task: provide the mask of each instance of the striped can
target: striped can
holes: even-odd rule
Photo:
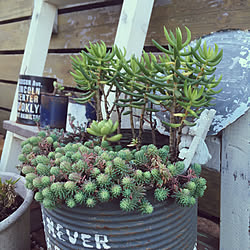
[[[139,212],[131,212],[127,213],[120,210],[119,201],[114,201],[100,204],[94,208],[79,207],[71,208],[63,206],[54,210],[49,210],[42,207],[42,212],[44,224],[45,235],[48,249],[102,249],[115,249],[119,250],[126,249],[139,249],[143,250],[150,249],[183,249],[193,249],[196,243],[197,231],[197,206],[189,208],[183,208],[176,204],[174,200],[170,199],[168,201],[159,203],[153,202],[154,212],[149,215],[143,215]]]

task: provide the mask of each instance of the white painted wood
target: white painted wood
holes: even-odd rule
[[[55,6],[47,3],[42,0],[35,0],[35,3],[33,13],[26,45],[21,67],[20,74],[33,75],[42,76],[46,60],[47,54],[52,32],[52,30],[57,9]],[[21,140],[16,138],[13,133],[7,131],[6,137],[3,149],[2,156],[0,164],[0,171],[10,171],[14,172],[18,171],[15,168],[18,163],[18,155],[20,151],[20,146]],[[11,121],[16,121],[17,115],[18,84],[17,86],[13,103],[10,118]]]
[[[120,16],[118,25],[114,44],[118,46],[121,49],[125,48],[127,53],[126,52],[126,57],[129,58],[134,54],[137,58],[141,56],[145,41],[149,24],[150,19],[154,3],[154,0],[124,0]],[[131,128],[129,120],[123,117],[122,122],[122,128]],[[112,103],[114,99],[114,96],[110,95],[108,99],[109,102]],[[138,123],[138,119],[134,119],[134,124]]]
[[[125,48],[127,52],[127,58],[134,54],[136,57],[140,57],[143,49],[147,32],[152,11],[154,2],[154,0],[124,0],[122,7],[120,18],[115,39],[115,43],[120,49]]]
[[[7,172],[12,172],[19,173],[19,172],[16,167],[18,164],[18,156],[21,152],[21,144],[22,140],[19,139],[14,136],[16,135],[10,132],[7,132],[3,149],[2,156],[0,164],[0,171]]]
[[[221,210],[220,241],[220,249],[223,250],[245,250],[250,249],[249,229],[250,213],[250,186],[249,188],[250,179],[250,109],[246,114],[230,125],[223,131],[222,138],[222,158],[221,181]]]
[[[20,74],[27,74],[25,75],[31,74],[39,76],[42,76],[46,59],[54,22],[57,11],[56,7],[47,3],[42,0],[36,0],[35,8],[34,9],[30,26],[28,37],[25,48],[25,51],[20,72]]]
[[[184,134],[182,135],[181,142],[179,146],[180,152],[178,157],[184,160],[185,167],[184,171],[186,171],[190,165],[190,164],[195,162],[201,164],[206,164],[211,157],[209,153],[206,145],[205,142],[204,142],[210,126],[211,124],[216,111],[212,109],[210,110],[205,109],[201,114],[199,119],[196,121],[196,125],[193,127],[187,127],[183,129]]]
[[[216,170],[216,171],[220,172],[220,167],[221,161],[220,156],[221,158],[221,141],[219,137],[215,136],[207,136],[205,142],[208,148],[208,150],[212,157],[206,164],[206,167],[212,169]]]

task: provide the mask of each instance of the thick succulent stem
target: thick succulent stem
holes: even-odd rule
[[[98,90],[96,92],[96,113],[98,121],[101,121],[103,118],[101,107],[101,102],[102,98],[101,87],[100,80],[101,82],[101,69],[99,69],[98,72],[97,76],[98,80],[97,84],[98,88]]]
[[[152,136],[152,141],[155,146],[156,144],[156,139],[155,128],[155,124],[152,117],[152,113],[151,111],[149,115],[150,123],[151,130]],[[151,103],[150,102],[150,106],[151,110],[153,108],[153,104]]]
[[[134,125],[133,110],[132,106],[131,108],[130,106],[130,112],[131,110],[130,117],[130,121],[132,136],[132,138],[135,139],[136,137]]]
[[[96,110],[97,120],[100,121],[103,119],[101,108],[101,96],[99,88],[96,92],[96,99],[95,97],[96,105]]]
[[[142,139],[143,129],[144,119],[146,108],[146,107],[148,100],[147,96],[144,93],[144,103],[146,103],[142,106],[140,118],[140,125],[139,129],[138,142],[137,148],[140,148],[142,143]],[[149,85],[147,82],[146,86],[146,90],[145,93],[148,93],[149,89]]]
[[[176,146],[176,130],[173,128],[171,126],[169,132],[170,130],[169,143],[169,149],[171,162],[173,162],[175,158]],[[174,124],[175,122],[174,111],[171,111],[170,114],[170,123]]]

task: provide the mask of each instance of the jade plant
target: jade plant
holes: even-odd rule
[[[69,135],[48,130],[39,132],[38,137],[32,137],[22,143],[22,153],[19,157],[22,172],[26,177],[27,187],[35,191],[35,199],[40,202],[47,208],[54,208],[61,204],[65,204],[70,207],[81,205],[92,207],[99,203],[105,203],[117,198],[120,202],[120,208],[124,211],[138,210],[144,213],[153,213],[153,207],[147,196],[148,192],[153,192],[154,199],[161,202],[173,197],[181,206],[191,206],[195,204],[197,198],[202,196],[206,187],[206,180],[200,176],[201,166],[197,164],[193,164],[185,171],[186,166],[178,157],[181,134],[184,126],[193,126],[199,115],[205,107],[212,105],[213,96],[217,93],[214,89],[219,83],[221,79],[215,79],[215,67],[220,61],[222,57],[222,52],[215,43],[215,48],[208,48],[206,43],[201,44],[201,40],[196,41],[194,46],[191,42],[191,32],[186,27],[187,39],[183,42],[181,30],[177,27],[175,35],[164,28],[164,33],[168,43],[167,49],[153,40],[154,45],[162,52],[158,59],[154,54],[144,52],[141,58],[132,57],[127,59],[126,52],[114,46],[109,50],[103,42],[94,44],[90,43],[77,57],[71,57],[73,69],[71,73],[79,89],[83,91],[82,97],[74,99],[80,103],[90,103],[96,110],[97,120],[92,122],[86,130],[81,132],[81,136]],[[162,122],[169,130],[169,144],[158,148],[155,133],[156,129],[155,114],[160,111],[169,113],[169,122]],[[121,144],[122,132],[122,119],[129,117],[131,127],[132,141],[127,145]],[[152,135],[152,144],[144,145],[142,139],[146,123],[151,127]],[[80,140],[71,143],[68,138]]]

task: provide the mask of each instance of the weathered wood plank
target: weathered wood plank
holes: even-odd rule
[[[4,137],[1,133],[0,136],[0,158],[2,154],[2,150],[4,145]]]
[[[3,127],[3,122],[4,120],[8,120],[10,116],[10,112],[3,110],[0,109],[0,134],[5,134],[6,132],[5,128],[4,130]]]
[[[0,83],[0,107],[8,108],[11,109],[13,101],[14,95],[15,95],[16,85],[14,84],[9,84],[1,82]]]
[[[94,9],[59,15],[58,20],[59,27],[58,28],[58,33],[56,36],[52,36],[50,47],[50,49],[63,48],[81,48],[85,46],[89,41],[96,42],[102,40],[106,42],[108,46],[113,45],[115,37],[120,14],[121,10],[121,5],[116,5],[114,6]]]
[[[116,5],[114,6],[94,9],[59,15],[58,18],[58,34],[52,36],[49,49],[59,49],[82,48],[90,41],[95,42],[102,40],[109,46],[113,45],[115,37],[121,9],[121,5]],[[30,20],[25,20],[23,21],[0,25],[0,33],[3,34],[0,38],[0,50],[24,50],[30,24]]]
[[[222,139],[222,151],[221,190],[221,206],[220,247],[221,250],[234,249],[249,249],[250,244],[249,231],[250,207],[250,198],[249,200],[250,189],[249,185],[250,181],[250,168],[249,170],[250,162],[250,135],[249,130],[250,114],[250,110],[235,122],[223,130]]]
[[[219,172],[220,172],[221,158],[221,141],[219,137],[215,136],[208,135],[205,141],[208,148],[209,152],[212,157],[206,164],[206,167],[209,168],[216,170]]]
[[[205,192],[203,197],[199,199],[198,207],[200,211],[207,215],[213,216],[219,218],[220,216],[220,172],[217,171],[203,166],[201,176],[207,180],[207,188]]]
[[[66,86],[72,86],[73,84],[73,79],[69,73],[71,68],[71,62],[70,55],[68,54],[48,54],[44,71],[44,76],[52,76],[58,78],[58,80]],[[21,65],[23,55],[0,55],[0,79],[16,81],[18,80],[19,73]]]
[[[5,24],[0,25],[0,35],[1,33],[0,40],[0,49],[1,51],[14,50],[24,50],[28,34],[30,24],[30,20],[26,20],[22,21]]]
[[[146,43],[150,45],[152,37],[153,38],[162,44],[166,44],[166,41],[163,35],[163,25],[174,31],[177,26],[180,26],[183,31],[185,26],[189,27],[192,33],[192,37],[195,38],[223,29],[249,29],[250,0],[243,1],[239,0],[216,1],[212,0],[193,0],[177,1],[157,0],[153,10]]]
[[[17,81],[20,69],[21,63],[21,62],[23,55],[0,55],[0,79],[2,80],[6,80]]]
[[[19,18],[27,16],[31,16],[33,7],[33,4],[34,0],[10,0],[6,1],[0,1],[0,22],[3,21]]]
[[[206,35],[212,32],[224,29],[249,29],[250,1],[244,1],[236,0],[215,2],[214,0],[207,1],[203,0],[169,1],[156,1],[153,9],[148,32],[145,43],[146,46],[152,46],[152,38],[163,44],[166,44],[166,40],[163,34],[163,26],[173,30],[179,25],[183,30],[185,25],[189,27],[192,32],[194,38]],[[58,15],[58,34],[52,36],[50,45],[50,49],[62,49],[81,48],[88,44],[89,39],[93,42],[104,40],[110,47],[114,42],[115,36],[121,10],[121,5],[114,5],[101,8],[79,11]],[[26,20],[18,22],[0,25],[0,33],[4,34],[0,39],[0,50],[23,50],[26,42],[30,21]]]
[[[37,126],[32,126],[16,123],[12,121],[5,120],[3,123],[3,128],[9,131],[19,135],[26,138],[33,136],[36,136],[39,131]]]

